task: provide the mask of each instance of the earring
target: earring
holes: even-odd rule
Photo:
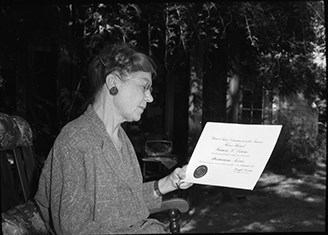
[[[118,93],[118,90],[116,86],[114,86],[109,89],[110,94],[114,96],[115,95]]]

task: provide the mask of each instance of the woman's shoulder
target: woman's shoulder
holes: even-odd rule
[[[61,129],[60,133],[77,133],[84,132],[87,128],[88,130],[89,126],[93,123],[87,122],[87,120],[83,118],[83,114],[75,119],[69,122]]]
[[[77,118],[66,124],[61,130],[59,134],[56,139],[56,142],[60,142],[66,144],[74,143],[74,145],[81,143],[82,144],[87,144],[92,137],[92,131],[94,130],[93,123],[87,120],[82,115]]]

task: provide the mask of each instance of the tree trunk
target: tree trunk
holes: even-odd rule
[[[173,129],[174,109],[174,80],[176,80],[175,74],[173,70],[168,70],[166,71],[165,88],[165,113],[164,111],[165,117],[164,119],[165,123],[165,135],[166,135],[168,139],[173,139]]]
[[[227,107],[227,121],[235,123],[239,121],[240,94],[241,72],[240,59],[241,61],[241,40],[242,36],[235,24],[233,24],[229,27],[228,36],[227,34],[229,44],[228,49],[230,57],[231,65],[231,70],[232,76],[230,81],[229,88],[228,92],[229,100]]]
[[[203,98],[202,100],[203,94],[203,62],[202,58],[203,53],[202,49],[201,44],[195,43],[191,50],[190,57],[190,82],[189,107],[188,114],[189,112],[188,122],[189,126],[188,141],[188,155],[190,156],[194,149],[197,143],[202,130],[202,122],[201,120],[202,116]]]
[[[174,139],[173,137],[174,143],[174,147],[175,151],[179,156],[179,164],[181,165],[187,163],[188,153],[188,115],[189,101],[189,83],[190,79],[189,72],[189,62],[187,61],[186,62],[175,68],[174,69],[176,76],[174,83]],[[181,49],[178,53],[184,53]],[[186,60],[189,58],[187,55]]]
[[[209,121],[221,122],[225,122],[226,118],[226,103],[227,81],[227,61],[226,44],[224,40],[222,40],[217,49],[213,49],[213,51],[209,52],[208,58],[204,59],[205,64],[205,68],[203,82],[203,113],[202,122],[203,126]]]

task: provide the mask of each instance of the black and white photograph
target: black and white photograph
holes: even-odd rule
[[[0,0],[0,139],[2,235],[152,234],[163,233],[208,234],[277,233],[322,233],[326,232],[326,27],[327,4],[324,0],[274,1],[265,0],[163,1],[48,1]]]

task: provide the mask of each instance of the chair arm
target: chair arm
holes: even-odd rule
[[[33,200],[30,200],[25,203],[18,205],[5,212],[1,212],[2,222],[2,233],[5,235],[29,235],[27,234],[36,235],[46,235],[50,234],[46,227],[45,223],[42,218],[38,208],[36,204]]]
[[[180,217],[181,213],[186,213],[189,209],[189,204],[185,199],[179,198],[173,198],[171,199],[163,200],[160,208],[151,209],[149,213],[154,214],[160,212],[168,211],[169,221],[169,226],[170,232],[174,234],[176,233],[180,233]]]
[[[186,213],[189,209],[189,204],[185,199],[179,198],[171,198],[173,199],[169,199],[162,201],[161,207],[159,208],[150,209],[150,213],[152,214],[156,213],[161,212],[172,209],[176,209],[180,211],[180,213]]]

